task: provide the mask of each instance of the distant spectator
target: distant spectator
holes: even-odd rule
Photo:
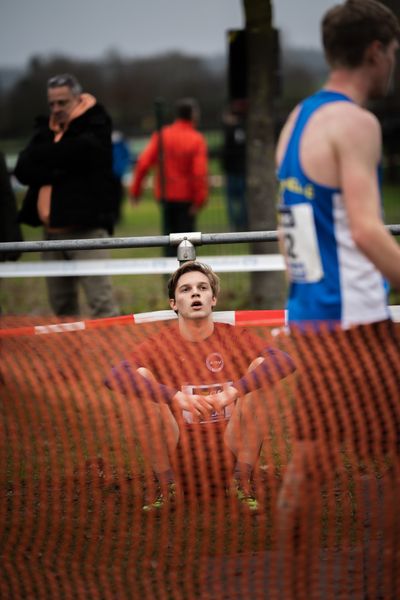
[[[17,207],[15,195],[11,185],[9,174],[4,154],[0,151],[0,242],[17,242],[22,241],[22,236],[19,224],[17,220]],[[12,252],[0,252],[0,260],[1,262],[18,260],[21,255],[17,250]],[[0,375],[0,383],[3,382]],[[2,310],[0,305],[0,315]]]
[[[124,177],[130,170],[134,161],[134,158],[132,154],[127,141],[122,132],[116,130],[112,132],[113,171],[118,188],[118,199],[116,215],[116,223],[120,220],[124,195]]]
[[[82,93],[80,84],[73,75],[64,74],[49,78],[47,89],[50,117],[37,117],[34,135],[25,149],[20,153],[15,170],[16,178],[29,187],[19,217],[20,221],[33,226],[44,226],[46,240],[56,240],[90,238],[104,238],[112,234],[117,204],[116,186],[112,171],[111,120],[105,110],[91,94]],[[107,276],[86,277],[49,277],[47,281],[50,305],[57,316],[79,315],[78,283],[82,284],[92,317],[114,316],[119,312],[113,297],[111,282]],[[106,249],[78,251],[52,251],[43,253],[43,260],[105,259],[109,256]]]
[[[238,100],[233,102],[231,106],[223,115],[223,123],[224,139],[222,155],[222,164],[226,177],[226,194],[228,218],[231,229],[237,231],[246,231],[248,227],[248,216],[246,198],[246,125],[245,121],[246,111],[246,102]]]
[[[18,222],[18,217],[16,199],[14,192],[12,188],[4,154],[0,151],[0,242],[17,242],[22,241],[22,236],[20,226]],[[0,252],[0,261],[15,261],[20,257],[21,253],[16,251],[10,253]]]
[[[153,167],[157,166],[157,174],[155,186],[155,194],[162,206],[162,226],[163,234],[190,232],[196,230],[196,215],[206,202],[208,193],[207,176],[207,147],[205,139],[196,129],[200,116],[200,112],[197,102],[192,99],[182,99],[177,103],[176,114],[176,119],[173,124],[165,126],[160,131],[153,134],[149,143],[139,158],[135,169],[132,183],[129,190],[133,203],[138,203],[142,190],[142,183],[149,170]],[[176,252],[173,247],[166,247],[165,252],[167,256],[175,256]]]

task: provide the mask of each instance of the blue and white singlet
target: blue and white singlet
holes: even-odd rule
[[[322,90],[307,99],[302,104],[278,173],[280,188],[279,227],[283,237],[290,284],[287,306],[289,322],[303,322],[318,321],[339,323],[345,328],[357,324],[365,324],[390,318],[387,303],[387,285],[379,271],[356,247],[351,236],[341,190],[317,184],[306,176],[301,167],[299,151],[301,138],[305,125],[314,112],[327,103],[342,101],[352,102],[346,95]]]

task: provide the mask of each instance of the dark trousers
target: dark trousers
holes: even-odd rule
[[[196,225],[196,219],[194,215],[190,214],[190,210],[192,205],[191,201],[182,201],[164,200],[160,202],[162,210],[162,230],[163,235],[168,235],[171,233],[183,233],[195,231]],[[174,257],[176,256],[177,251],[176,247],[168,246],[163,248],[165,256]]]
[[[248,219],[246,197],[246,179],[244,175],[228,174],[226,184],[228,217],[231,228],[234,231],[248,231]]]
[[[49,302],[54,313],[58,316],[77,316],[82,314],[79,305],[79,285],[83,288],[87,301],[91,317],[96,318],[112,317],[119,315],[119,308],[116,303],[110,277],[102,275],[94,276],[70,276],[50,277],[46,278]],[[95,259],[100,261],[109,258],[109,251],[105,248],[89,250],[55,250],[43,252],[42,259],[46,261],[68,260],[70,261]],[[108,237],[107,231],[101,228],[92,228],[84,229],[80,228],[69,232],[45,232],[45,240],[57,240],[82,239],[104,238]]]

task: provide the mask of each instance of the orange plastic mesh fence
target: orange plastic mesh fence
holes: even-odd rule
[[[234,339],[222,327],[218,344],[204,347],[182,343],[175,325],[163,323],[115,326],[111,322],[104,328],[50,334],[0,337],[1,439],[0,592],[1,598],[68,599],[192,599],[398,599],[400,595],[399,429],[400,425],[399,331],[386,323],[342,332],[325,332],[272,336],[268,328],[235,329]],[[168,391],[136,377],[137,365],[148,365],[161,383],[178,392],[178,385],[195,386],[239,380],[263,350],[268,369],[258,372],[253,388],[237,401],[230,420],[187,424],[180,410],[163,402]],[[237,461],[254,465],[251,490],[244,490],[254,499],[239,497],[231,479]],[[170,486],[162,508],[151,505],[160,490],[154,472],[175,474],[174,495]],[[290,356],[297,369],[282,380]],[[33,324],[8,321],[7,327]],[[240,484],[247,488],[247,475]]]

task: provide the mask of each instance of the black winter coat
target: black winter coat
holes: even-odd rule
[[[37,117],[34,136],[19,156],[14,173],[22,184],[29,186],[19,216],[19,221],[34,226],[43,225],[38,216],[37,208],[38,192],[43,185],[52,185],[50,220],[49,226],[54,228],[71,226],[82,227],[105,227],[111,235],[116,216],[118,200],[116,182],[112,169],[111,119],[101,105],[97,104],[72,121],[60,141],[54,142],[54,133],[49,127],[49,118]]]
[[[17,242],[22,241],[22,236],[20,226],[17,220],[17,204],[15,195],[11,184],[4,154],[0,151],[0,242]],[[20,252],[15,251],[13,252],[0,252],[0,261],[17,260],[20,256]]]

